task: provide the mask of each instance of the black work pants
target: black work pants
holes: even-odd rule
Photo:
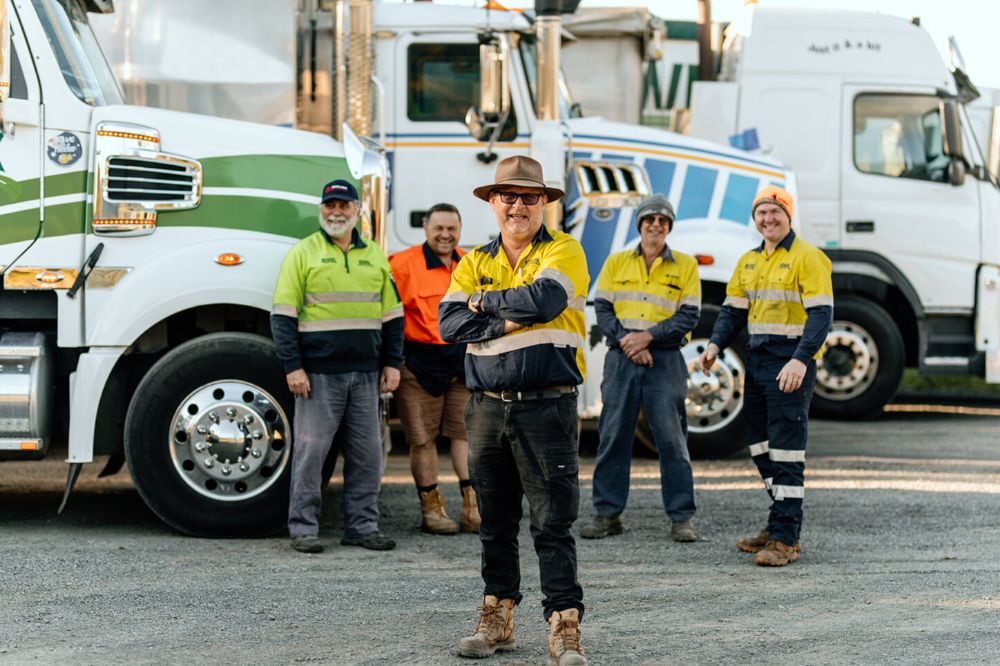
[[[484,594],[521,601],[518,538],[524,495],[528,500],[531,533],[538,558],[545,619],[553,612],[574,608],[583,613],[582,589],[578,581],[575,539],[569,531],[578,516],[579,502],[577,403],[574,393],[555,398],[507,402],[475,392],[470,400],[465,415],[469,444],[469,470],[481,514],[482,574],[485,585]]]

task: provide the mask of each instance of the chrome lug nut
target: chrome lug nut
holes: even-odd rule
[[[204,435],[208,433],[208,429],[204,426],[203,425],[199,425],[196,430],[198,434]]]
[[[227,475],[231,474],[231,467],[227,464],[228,465],[224,465],[221,469],[221,471],[223,475]]]
[[[226,414],[231,418],[236,416],[237,415],[237,411],[234,407],[230,407],[226,409]]]
[[[205,467],[210,469],[214,467],[215,462],[213,458],[206,458],[203,463]]]
[[[255,420],[253,415],[251,414],[246,414],[243,419],[243,422],[248,425],[252,424]]]
[[[238,466],[241,472],[246,472],[250,469],[248,464],[246,463],[242,463]]]
[[[198,452],[202,452],[204,451],[206,447],[204,442],[199,441],[194,443],[194,449]]]
[[[254,430],[251,436],[254,440],[258,440],[262,439],[264,433],[260,430]]]
[[[250,453],[252,457],[256,458],[260,458],[262,456],[262,452],[258,449],[254,448],[255,449],[251,449]]]
[[[213,411],[208,414],[208,419],[214,423],[219,423],[220,419],[217,413]]]

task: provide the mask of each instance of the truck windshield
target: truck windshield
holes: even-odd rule
[[[533,105],[537,105],[537,63],[535,55],[535,39],[533,35],[521,35],[518,41],[518,46],[526,77],[530,90]],[[558,96],[559,112],[559,118],[564,119],[581,116],[579,105],[574,104],[563,74],[560,71]]]
[[[122,93],[90,27],[86,13],[77,0],[32,0],[65,81],[76,96],[85,103],[94,106],[123,103]]]

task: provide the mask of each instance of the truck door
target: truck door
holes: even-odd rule
[[[8,267],[25,246],[21,242],[32,240],[37,232],[40,218],[39,186],[41,174],[40,88],[38,78],[16,17],[9,13],[8,18],[12,29],[10,47],[10,82],[9,93],[3,108],[3,125],[0,129],[0,247],[4,248],[0,260],[0,266]]]
[[[979,200],[975,178],[966,178],[964,183],[955,187],[948,180],[949,159],[943,153],[941,100],[931,92],[874,92],[861,87],[845,86],[843,98],[845,120],[843,149],[842,248],[850,250],[863,250],[886,257],[909,280],[928,314],[971,314],[975,296],[975,274],[980,256]]]
[[[391,155],[392,176],[390,249],[395,250],[422,242],[424,237],[421,227],[421,214],[435,203],[446,202],[458,207],[464,221],[461,242],[466,247],[487,242],[497,234],[496,223],[488,206],[471,195],[474,187],[492,182],[497,160],[530,150],[527,134],[526,115],[528,111],[522,86],[512,86],[512,115],[495,147],[496,158],[487,162],[478,157],[488,145],[471,137],[464,123],[467,110],[479,101],[479,46],[474,34],[402,33],[396,40],[393,57],[395,78],[389,82],[392,125],[387,142]],[[517,79],[511,62],[511,80]]]

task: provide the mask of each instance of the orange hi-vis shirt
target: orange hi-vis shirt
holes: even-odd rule
[[[455,249],[450,267],[446,266],[425,242],[389,256],[390,266],[404,310],[404,338],[408,341],[433,344],[446,344],[440,337],[438,325],[438,307],[449,287],[451,275],[465,251]]]

